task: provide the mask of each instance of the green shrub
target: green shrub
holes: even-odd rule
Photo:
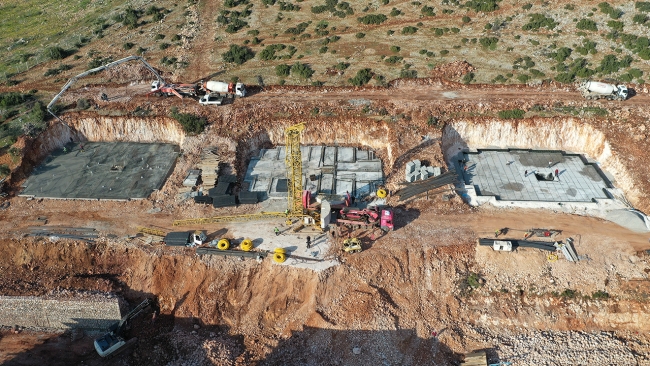
[[[123,44],[123,49],[125,50],[129,50],[133,48],[134,46],[134,44],[129,42],[127,42]]]
[[[530,18],[528,23],[523,26],[522,25],[522,29],[526,31],[533,30],[538,30],[543,27],[545,27],[549,30],[553,30],[558,24],[553,18],[547,17],[542,14],[536,13],[528,15]]]
[[[576,24],[576,28],[582,30],[598,31],[597,30],[597,24],[592,20],[583,18]]]
[[[648,17],[644,14],[635,14],[632,19],[635,24],[646,24],[648,20]]]
[[[299,35],[305,31],[309,24],[304,22],[303,22],[294,27],[289,28],[284,32],[287,34]]]
[[[638,11],[645,12],[650,12],[650,2],[637,2],[635,3],[635,7]]]
[[[397,56],[391,56],[383,60],[389,64],[395,64],[403,60],[403,57]]]
[[[240,65],[251,59],[255,56],[251,49],[247,47],[239,46],[240,45],[231,44],[228,51],[227,51],[222,54],[223,61],[227,63],[234,63]]]
[[[602,2],[598,4],[598,6],[603,13],[607,14],[613,19],[618,19],[623,15],[623,11],[620,9],[614,8],[609,4],[606,2]]]
[[[7,164],[3,164],[1,165],[0,166],[0,176],[8,176],[11,172],[11,170]]]
[[[520,119],[524,118],[525,112],[524,110],[518,109],[513,109],[511,110],[503,110],[498,112],[498,114],[499,118],[504,119]]]
[[[366,84],[371,80],[373,75],[372,71],[368,68],[364,68],[364,69],[359,70],[354,78],[352,78],[348,79],[348,82],[355,86],[362,86]]]
[[[161,40],[165,38],[165,35],[163,34],[157,34],[154,38],[154,40]]]
[[[488,48],[491,50],[495,50],[499,39],[496,37],[483,37],[479,39],[479,42],[483,47]]]
[[[524,5],[523,4],[522,9],[526,10],[530,10],[533,6],[533,4],[529,3]]]
[[[159,45],[159,49],[162,50],[164,50],[168,48],[171,45],[168,43],[162,43]]]
[[[482,286],[481,285],[479,274],[471,272],[467,277],[466,280],[467,287],[468,286],[472,289],[477,289]]]
[[[357,18],[358,21],[363,24],[367,25],[371,24],[378,25],[386,21],[387,19],[386,15],[380,14],[369,14],[362,17]]]
[[[616,21],[612,20],[607,22],[607,26],[615,30],[619,31],[623,30],[624,24],[622,21]]]
[[[357,33],[356,33],[355,37],[358,39],[360,39],[365,37],[365,33],[359,32]]]
[[[525,74],[521,74],[517,76],[517,79],[522,83],[526,83],[531,78],[527,75]]]
[[[287,47],[283,44],[274,44],[266,46],[262,51],[261,50],[258,54],[258,58],[261,60],[266,61],[274,60],[279,58],[280,57],[276,56],[276,52],[284,50]]]
[[[429,6],[425,6],[421,8],[421,13],[425,16],[435,16],[434,8]]]
[[[82,110],[84,110],[90,108],[90,103],[88,99],[82,98],[80,99],[78,99],[76,105],[77,109]]]
[[[566,4],[564,7],[564,9],[571,11],[575,10],[575,6],[572,4]]]
[[[15,106],[21,104],[27,100],[26,96],[20,93],[16,92],[10,92],[8,93],[0,94],[0,107],[6,107],[4,108]]]
[[[465,23],[469,23],[471,20],[472,19],[468,16],[463,16],[462,18],[462,22]]]
[[[462,82],[465,84],[469,84],[474,80],[475,74],[470,72],[470,73],[465,74],[462,79]]]
[[[417,72],[418,71],[406,68],[400,71],[400,78],[417,78]]]
[[[411,26],[407,26],[402,29],[402,34],[407,35],[415,34],[419,28]]]
[[[448,50],[444,49],[440,51],[440,55],[442,56],[446,56],[449,52]]]
[[[176,119],[183,128],[183,130],[187,133],[199,134],[203,132],[207,123],[207,119],[191,114],[183,113],[179,113],[174,109],[171,113],[172,118]]]
[[[394,17],[397,16],[401,15],[402,13],[399,9],[393,8],[390,13],[390,16]]]
[[[621,69],[628,68],[633,60],[631,56],[625,56],[619,61],[615,55],[606,55],[601,61],[600,66],[596,68],[596,71],[605,75],[617,72]]]
[[[592,293],[592,299],[607,299],[611,296],[608,293],[600,290],[596,291],[597,292]]]
[[[575,298],[578,294],[576,290],[566,289],[560,294],[561,297],[571,299]]]
[[[311,77],[313,75],[314,71],[307,64],[303,64],[299,62],[297,62],[292,66],[291,67],[291,74],[299,77],[303,79],[307,79]]]
[[[497,3],[502,0],[469,0],[463,5],[477,12],[490,12],[500,9]]]
[[[455,33],[456,34],[460,32],[460,29],[455,27],[452,27],[451,29],[452,33]]]
[[[339,62],[338,64],[334,66],[335,69],[343,71],[343,70],[347,69],[350,65],[349,63]]]
[[[121,22],[125,26],[132,29],[138,26],[138,22],[141,12],[134,9],[128,6],[124,12],[119,14],[112,19],[117,22]]]
[[[45,57],[46,57],[51,60],[59,60],[64,58],[68,56],[69,52],[60,47],[56,46],[52,46],[54,47],[50,47],[46,48],[45,53]]]
[[[556,52],[549,54],[559,63],[563,62],[571,55],[572,51],[569,47],[563,47],[559,49]]]
[[[275,66],[275,71],[277,76],[280,77],[287,77],[290,75],[291,67],[288,65],[282,64]]]
[[[628,71],[631,76],[635,78],[641,78],[644,72],[642,70],[634,68],[633,68]]]
[[[390,49],[391,52],[396,53],[400,52],[401,48],[398,46],[391,46]]]
[[[592,55],[597,53],[596,47],[597,43],[592,41],[588,39],[583,39],[583,43],[582,46],[576,47],[576,51],[582,55],[592,54]]]

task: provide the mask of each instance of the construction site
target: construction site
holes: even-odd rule
[[[540,105],[550,110],[560,97],[571,106],[604,105],[605,101],[584,100],[580,93],[552,84],[544,87],[465,85],[438,79],[399,80],[384,88],[329,87],[325,90],[277,86],[262,88],[235,84],[169,83],[140,57],[132,57],[88,71],[52,93],[48,126],[40,135],[17,140],[21,153],[3,187],[0,257],[0,363],[11,365],[162,365],[369,365],[650,365],[650,278],[650,184],[646,143],[650,126],[647,89],[621,104],[611,105],[610,117],[533,116],[515,121],[486,116],[431,119],[451,111],[498,111],[516,106],[510,96],[518,94],[517,107]],[[205,130],[189,133],[175,116],[185,113],[204,119]],[[112,69],[111,83],[80,83],[85,75],[97,76]],[[216,93],[230,101],[223,105],[203,105],[196,101]],[[90,100],[92,108],[79,110],[73,106],[80,97]],[[415,95],[399,97],[416,88]]]

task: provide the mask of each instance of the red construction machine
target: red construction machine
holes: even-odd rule
[[[147,96],[155,94],[171,96],[171,95],[175,95],[183,100],[183,96],[196,96],[198,91],[198,86],[195,84],[167,84],[158,80],[154,80],[151,85],[151,89]]]
[[[394,230],[393,219],[393,211],[389,208],[382,208],[381,210],[375,207],[373,208],[360,209],[345,207],[338,212],[338,216],[336,220],[337,224],[355,228],[368,228],[379,227],[386,232]]]

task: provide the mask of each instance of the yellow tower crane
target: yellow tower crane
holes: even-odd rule
[[[285,141],[286,148],[285,161],[287,169],[288,189],[288,217],[303,217],[302,193],[303,189],[302,168],[302,159],[300,147],[300,136],[305,127],[304,123],[300,123],[292,126],[285,129]]]

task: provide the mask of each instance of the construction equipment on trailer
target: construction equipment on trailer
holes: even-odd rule
[[[198,246],[203,244],[207,239],[206,234],[202,231],[197,230],[193,232],[171,232],[166,234],[163,241],[166,245],[173,246]]]
[[[537,237],[541,237],[552,238],[562,233],[562,231],[561,230],[549,229],[537,228],[533,228],[531,229],[530,229],[525,233],[524,238],[526,239],[530,238],[534,236]]]
[[[98,354],[102,357],[114,356],[116,354],[126,349],[126,345],[134,344],[137,339],[133,338],[127,341],[125,338],[125,333],[131,321],[146,309],[150,307],[154,308],[154,311],[157,311],[154,300],[150,299],[146,299],[126,315],[118,322],[109,327],[109,331],[101,337],[94,340],[94,346]]]
[[[380,210],[377,207],[365,209],[358,209],[343,207],[337,214],[336,223],[353,228],[364,228],[379,227],[386,232],[394,230],[393,219],[393,211],[389,208],[384,208]]]
[[[157,83],[164,85],[165,82],[161,75],[150,65],[145,61],[143,57],[137,56],[131,56],[88,70],[72,78],[68,81],[57,95],[55,95],[51,102],[47,106],[47,111],[51,114],[56,118],[63,122],[51,109],[58,100],[63,94],[68,89],[77,81],[81,78],[107,69],[121,64],[126,62],[133,61],[140,61],[148,70],[152,72],[157,79]]]
[[[214,93],[222,93],[231,94],[238,97],[244,97],[246,94],[246,89],[244,83],[228,83],[216,81],[208,81],[204,83],[200,81],[199,85],[207,94]]]
[[[356,238],[348,238],[343,241],[343,247],[344,251],[350,253],[354,253],[361,252],[362,250],[361,243],[360,239]]]
[[[175,95],[180,98],[183,99],[184,96],[197,96],[197,89],[198,89],[196,84],[167,84],[163,81],[159,80],[154,80],[151,85],[151,89],[147,96],[155,94],[168,96]]]

